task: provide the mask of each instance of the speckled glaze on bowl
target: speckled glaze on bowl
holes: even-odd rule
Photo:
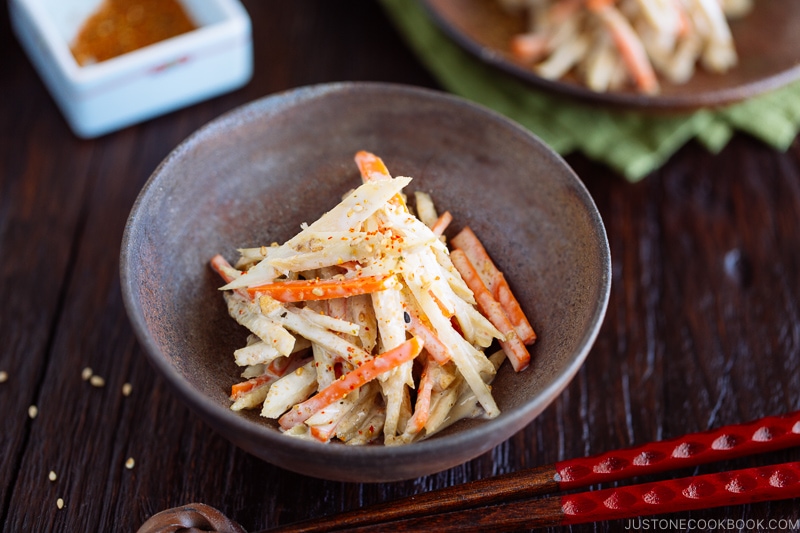
[[[196,132],[174,150],[153,173],[133,207],[123,238],[121,257],[122,287],[126,308],[140,342],[153,365],[180,396],[209,425],[244,450],[280,467],[314,477],[355,482],[378,482],[408,479],[441,471],[477,457],[525,427],[565,388],[587,356],[605,314],[610,288],[610,257],[606,234],[596,207],[580,180],[557,154],[520,126],[488,110],[444,93],[397,85],[366,83],[342,83],[306,87],[261,99],[222,116]],[[362,148],[382,157],[393,174],[414,177],[406,191],[429,190],[440,209],[454,215],[453,232],[468,224],[478,233],[513,288],[541,338],[532,348],[533,366],[519,374],[504,364],[492,388],[502,414],[493,420],[464,420],[428,440],[401,447],[370,446],[354,447],[295,439],[281,435],[275,422],[258,417],[258,411],[235,413],[229,409],[229,387],[240,378],[231,353],[245,342],[246,331],[229,318],[219,290],[220,282],[207,263],[216,252],[233,259],[238,248],[285,240],[336,204],[341,195],[361,182],[352,156]]]

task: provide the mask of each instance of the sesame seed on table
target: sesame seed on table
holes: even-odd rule
[[[799,409],[800,401],[800,141],[782,153],[740,133],[716,156],[694,141],[682,148],[660,169],[637,184],[627,183],[611,170],[577,154],[565,157],[593,195],[608,232],[613,268],[611,298],[603,326],[587,360],[569,386],[533,423],[488,453],[450,470],[413,480],[379,484],[333,482],[298,475],[250,456],[216,433],[187,408],[147,361],[122,306],[118,261],[124,225],[139,190],[165,156],[196,129],[225,112],[263,96],[299,86],[342,80],[371,80],[441,88],[402,40],[377,1],[243,0],[253,22],[254,77],[245,87],[95,139],[83,140],[74,136],[10,29],[8,9],[0,11],[0,49],[3,71],[0,87],[0,248],[5,258],[0,267],[0,481],[0,531],[134,531],[158,511],[196,501],[214,507],[250,532],[362,507],[468,481]],[[664,515],[671,519],[742,520],[800,519],[800,502],[790,500]],[[741,468],[800,459],[799,449],[728,461],[723,466]],[[621,530],[625,521],[569,527],[573,532]],[[714,471],[711,465],[682,473],[690,475]]]

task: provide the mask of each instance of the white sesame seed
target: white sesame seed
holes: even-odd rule
[[[87,381],[85,380],[89,380],[92,376],[93,372],[91,368],[89,367],[85,367],[82,371],[81,376],[82,380]]]
[[[3,383],[7,381],[8,379],[8,373],[5,371],[0,371],[0,383]]]
[[[105,384],[105,379],[100,376],[96,375],[92,375],[89,381],[92,386],[99,387],[103,387]]]
[[[123,396],[127,396],[126,397],[130,395],[132,391],[132,384],[125,382],[122,387],[122,392]]]
[[[55,472],[51,470],[49,473],[48,478],[51,481],[56,481],[57,477],[56,473]]]
[[[38,413],[38,407],[35,405],[31,405],[28,409],[28,414],[29,418],[34,419],[37,417]]]
[[[62,510],[65,504],[64,499],[59,497],[56,502],[57,508]]]
[[[130,457],[126,460],[125,464],[125,467],[130,470],[134,468],[135,462],[133,458],[131,457]]]

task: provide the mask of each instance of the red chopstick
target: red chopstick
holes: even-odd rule
[[[800,462],[755,468],[523,501],[536,496],[708,463],[783,449],[800,444],[800,410],[781,416],[771,416],[747,423],[686,435],[682,437],[560,462],[550,465],[480,480],[328,517],[323,517],[268,530],[304,532],[329,531],[423,530],[452,531],[479,529],[485,531],[565,525],[755,502],[800,497]]]
[[[800,461],[767,467],[760,467],[586,492],[570,495],[514,502],[445,513],[341,529],[336,524],[326,527],[328,531],[368,532],[387,531],[397,532],[412,531],[428,531],[447,532],[468,531],[495,532],[544,527],[572,525],[591,522],[638,517],[659,514],[800,497]],[[294,531],[308,531],[301,528]]]

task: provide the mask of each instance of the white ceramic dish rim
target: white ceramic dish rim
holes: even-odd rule
[[[206,0],[222,13],[219,20],[206,24],[202,23],[194,30],[183,34],[99,63],[82,66],[77,63],[69,48],[69,43],[63,36],[66,30],[60,28],[48,12],[42,0],[11,0],[27,11],[31,21],[39,27],[44,44],[56,62],[57,67],[74,86],[90,86],[134,71],[152,67],[154,62],[199,49],[232,35],[249,34],[249,18],[243,6],[236,0]]]

